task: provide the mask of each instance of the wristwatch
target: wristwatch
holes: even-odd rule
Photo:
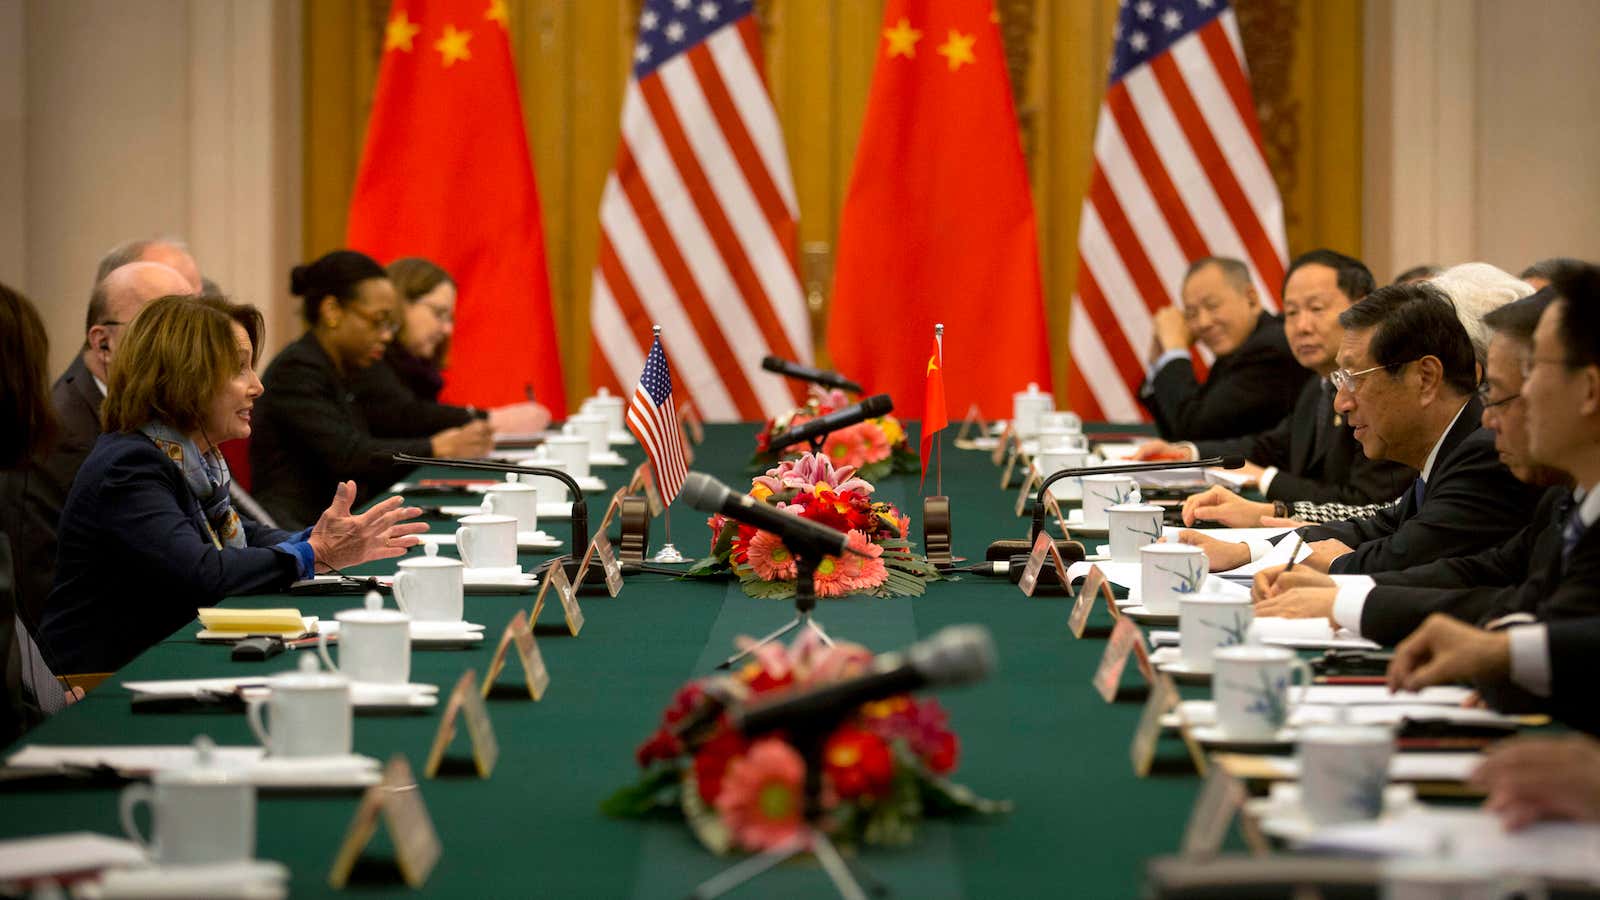
[[[1273,503],[1273,515],[1278,518],[1289,518],[1292,513],[1287,503],[1281,500],[1275,500]]]

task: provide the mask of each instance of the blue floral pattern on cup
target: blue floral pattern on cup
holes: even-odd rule
[[[1156,565],[1157,570],[1174,576],[1177,580],[1173,588],[1174,592],[1180,594],[1194,594],[1199,592],[1204,583],[1207,574],[1205,564],[1191,561],[1185,564],[1185,571],[1180,571]]]

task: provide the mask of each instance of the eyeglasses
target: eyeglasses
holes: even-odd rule
[[[1483,383],[1476,390],[1477,395],[1480,400],[1485,411],[1502,407],[1511,402],[1520,398],[1521,393],[1515,393],[1494,401],[1489,400],[1490,389],[1488,383]]]
[[[1530,355],[1523,358],[1520,365],[1520,370],[1524,379],[1531,377],[1538,364],[1548,364],[1559,365],[1570,368],[1573,364],[1568,358],[1536,357]]]
[[[1357,388],[1356,379],[1377,371],[1383,369],[1394,367],[1402,367],[1417,360],[1410,360],[1393,366],[1380,364],[1355,372],[1342,368],[1331,373],[1329,377],[1336,391],[1344,391],[1354,394]]]
[[[365,321],[381,333],[392,335],[397,334],[402,326],[399,320],[390,316],[374,316],[349,306],[346,310],[351,314]]]

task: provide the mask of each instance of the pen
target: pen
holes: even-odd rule
[[[534,389],[531,383],[525,383],[524,388],[524,392],[527,403],[532,403],[536,402]]]
[[[1289,561],[1284,570],[1285,573],[1292,571],[1299,553],[1303,545],[1303,535],[1297,534],[1297,541]]]

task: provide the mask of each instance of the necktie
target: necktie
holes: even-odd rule
[[[1415,507],[1419,509],[1424,502],[1426,491],[1426,482],[1419,476],[1414,482],[1412,491],[1415,502]]]
[[[1321,390],[1316,413],[1314,432],[1314,447],[1319,449],[1325,446],[1328,431],[1334,424],[1333,395],[1331,391],[1331,382],[1324,380],[1321,384]]]
[[[1564,571],[1576,546],[1582,538],[1587,527],[1582,520],[1579,508],[1574,503],[1574,507],[1567,517],[1563,528],[1562,567]]]

